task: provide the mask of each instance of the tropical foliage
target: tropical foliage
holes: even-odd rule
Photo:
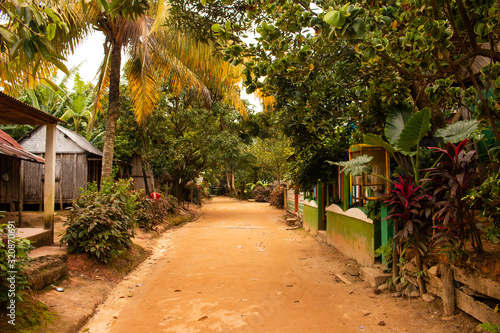
[[[435,237],[448,241],[451,246],[447,252],[452,256],[452,260],[466,253],[466,240],[471,239],[471,244],[475,251],[482,252],[483,248],[479,232],[476,226],[473,210],[467,196],[470,190],[472,190],[478,177],[473,161],[475,150],[466,150],[467,139],[456,145],[449,143],[446,145],[446,149],[434,148],[435,153],[440,155],[441,159],[436,168],[426,169],[425,172],[429,172],[429,177],[421,181],[429,183],[428,192],[432,195],[432,199],[435,211],[433,218],[436,222],[436,227],[439,231]]]
[[[116,181],[108,177],[99,188],[95,183],[89,185],[87,189],[74,201],[65,223],[66,228],[60,243],[67,243],[71,253],[86,253],[106,263],[120,254],[132,245],[131,239],[135,234],[134,229],[135,209],[137,205],[136,196],[129,191],[131,181],[125,180]]]

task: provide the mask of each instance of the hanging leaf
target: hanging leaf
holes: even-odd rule
[[[372,173],[372,167],[369,163],[373,158],[373,156],[363,155],[349,161],[335,162],[329,161],[325,161],[330,164],[333,165],[343,166],[345,168],[341,171],[348,175],[350,174],[354,176],[359,176],[363,173],[370,174]]]
[[[346,17],[339,11],[333,11],[329,12],[325,15],[324,20],[327,24],[331,25],[337,28],[342,28],[346,21]]]
[[[402,131],[397,143],[397,147],[403,151],[409,152],[413,148],[418,145],[418,144],[431,128],[431,122],[430,124],[431,114],[429,108],[425,108],[418,112],[414,113],[407,123]]]
[[[365,143],[371,145],[378,146],[382,147],[391,153],[393,153],[397,151],[398,150],[385,141],[384,141],[380,135],[372,134],[374,133],[370,133],[363,136],[364,142]]]
[[[439,137],[443,139],[444,143],[457,143],[462,141],[470,137],[478,128],[478,121],[475,119],[471,120],[459,121],[455,123],[450,124],[443,128],[436,130],[435,136]]]
[[[412,115],[411,111],[404,110],[393,110],[388,116],[386,120],[385,133],[386,136],[391,145],[396,146],[400,136],[406,124]]]

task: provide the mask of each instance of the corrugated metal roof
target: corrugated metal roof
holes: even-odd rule
[[[31,125],[54,124],[60,123],[64,121],[18,100],[0,91],[0,124],[27,124]]]
[[[0,129],[0,154],[12,157],[26,160],[38,163],[45,163],[44,159],[38,156],[33,154],[26,151],[11,137],[6,133]]]
[[[91,144],[86,138],[79,134],[63,127],[58,125],[56,129],[60,131],[70,139],[81,148],[86,151],[88,152],[102,157],[103,153],[96,147]]]
[[[23,149],[20,144],[9,135],[5,132],[2,130],[0,130],[0,143],[8,144],[9,145],[15,148],[19,149]]]
[[[12,157],[29,161],[39,163],[45,163],[44,159],[21,149],[18,149],[4,143],[0,142],[0,154]]]

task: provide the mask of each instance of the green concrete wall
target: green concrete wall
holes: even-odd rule
[[[343,212],[341,208],[335,205],[331,205],[328,209],[327,214],[327,243],[334,246],[345,255],[356,260],[361,265],[366,266],[370,266],[374,264],[374,254],[375,246],[374,242],[375,230],[374,224],[369,222],[370,221],[362,211],[356,208],[350,208],[347,212]],[[333,206],[338,207],[335,213],[331,211]]]
[[[312,204],[304,203],[303,208],[303,225],[304,229],[311,232],[311,234],[316,235],[318,231],[318,208],[313,206],[317,203],[313,199]]]
[[[287,209],[293,212],[295,209],[295,196],[293,193],[293,191],[289,191],[291,190],[287,188],[287,199],[286,197],[287,203]]]

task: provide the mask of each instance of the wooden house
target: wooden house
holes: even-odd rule
[[[155,178],[150,169],[144,170],[143,167],[141,157],[137,154],[132,155],[131,166],[132,164],[131,170],[132,174],[131,175],[133,179],[134,183],[134,190],[146,189],[145,180],[147,180],[147,188],[151,193],[155,188]]]
[[[65,204],[71,204],[74,199],[80,194],[80,188],[86,188],[88,182],[100,182],[102,163],[102,152],[81,135],[63,127],[58,125],[56,129],[56,160],[55,183],[55,202],[60,204],[61,208]],[[41,204],[43,196],[41,190],[40,183],[44,183],[43,170],[43,165],[26,164],[24,171],[25,175],[24,198],[25,204]],[[25,150],[42,157],[45,155],[45,140],[46,130],[45,126],[39,126],[18,142]]]
[[[26,151],[12,138],[6,133],[0,130],[0,209],[14,211],[21,208],[23,201],[23,172],[24,162],[27,161],[27,164],[42,165],[45,163],[44,159]]]
[[[22,102],[0,91],[0,124],[17,124],[40,125],[46,125],[46,139],[44,143],[46,148],[45,161],[45,168],[43,176],[45,178],[44,187],[44,228],[39,230],[38,229],[20,228],[22,205],[19,208],[19,216],[18,227],[15,232],[19,236],[34,239],[35,246],[39,246],[52,243],[54,235],[54,216],[55,182],[55,166],[56,126],[61,120]]]

